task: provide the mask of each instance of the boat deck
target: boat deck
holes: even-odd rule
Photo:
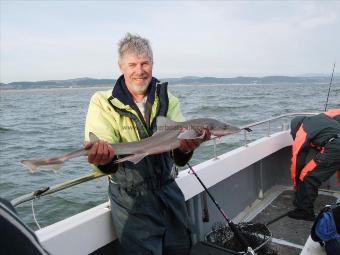
[[[278,254],[293,255],[300,254],[310,234],[310,232],[313,222],[309,221],[297,220],[288,217],[284,217],[269,225],[268,227],[273,236],[272,241],[272,247],[278,251]],[[273,219],[294,208],[292,204],[294,192],[290,190],[284,191],[253,219],[254,222],[268,222]],[[320,192],[315,203],[315,213],[319,212],[326,204],[333,204],[336,202],[337,198],[329,193],[327,194]]]
[[[292,219],[286,216],[268,225],[268,227],[273,236],[270,247],[280,255],[297,255],[301,253],[310,234],[310,230],[314,222]],[[292,190],[286,190],[282,189],[278,193],[277,190],[271,198],[255,202],[247,211],[252,212],[249,214],[245,213],[238,218],[242,217],[242,221],[249,221],[261,223],[267,223],[294,208],[292,204],[294,193]],[[330,204],[334,204],[340,197],[338,193],[324,192],[320,191],[315,204],[315,213],[319,212],[323,206]],[[193,249],[191,255],[210,254],[233,254],[228,252],[211,247],[207,247],[204,243],[198,243]]]

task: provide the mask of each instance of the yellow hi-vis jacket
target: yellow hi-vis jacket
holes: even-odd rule
[[[116,143],[123,143],[141,140],[152,135],[156,130],[156,116],[165,116],[170,119],[176,121],[184,121],[184,117],[181,113],[179,100],[167,90],[167,83],[160,83],[157,79],[153,78],[147,91],[147,107],[149,104],[150,113],[146,113],[146,119],[149,121],[145,121],[135,104],[125,85],[123,75],[117,81],[113,90],[101,91],[95,93],[92,97],[90,102],[86,119],[85,130],[85,141],[89,141],[89,133],[92,132],[101,139],[113,144]],[[187,160],[182,161],[183,155],[172,155],[174,160],[177,165],[184,165]],[[100,171],[100,169],[94,165],[92,165],[93,168]],[[184,158],[190,159],[192,153]]]

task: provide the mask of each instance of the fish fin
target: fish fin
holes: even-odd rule
[[[203,139],[204,138],[206,134],[206,130],[204,129],[202,133],[198,138],[199,139]]]
[[[93,132],[89,132],[89,136],[90,142],[95,142],[99,140],[99,139]]]
[[[179,128],[178,122],[171,120],[163,116],[158,116],[156,122],[157,120],[157,132],[159,132],[173,130],[178,127]]]
[[[32,173],[36,172],[38,167],[34,162],[35,161],[29,160],[23,160],[19,162],[26,168],[29,169],[31,173]]]
[[[51,165],[52,170],[55,172],[57,172],[59,169],[60,171],[60,169],[63,165],[63,163],[59,163],[61,164],[57,164]]]
[[[203,131],[202,135],[198,136],[197,132],[193,129],[189,129],[191,130],[185,130],[179,134],[177,138],[181,140],[190,139],[203,139],[205,135],[205,131]]]
[[[142,159],[148,155],[148,153],[144,153],[140,154],[136,154],[125,157],[122,158],[114,161],[114,163],[121,163],[127,161],[133,162],[135,164],[139,163]]]

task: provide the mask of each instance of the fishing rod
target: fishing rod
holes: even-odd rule
[[[333,69],[331,77],[330,84],[328,90],[327,98],[324,111],[326,112],[327,111],[327,107],[329,98],[330,91],[332,84],[334,72],[335,68],[336,62],[334,62]]]
[[[188,162],[187,164],[188,166],[191,171],[195,176],[200,183],[219,211],[227,222],[231,229],[235,235],[239,240],[242,245],[246,250],[246,253],[243,253],[247,255],[255,254],[253,249],[250,246],[247,240],[244,236],[239,230],[235,223],[232,222],[232,221],[227,215],[224,211],[219,205],[207,188],[203,182]]]
[[[330,84],[329,85],[327,97],[325,105],[324,112],[328,111],[327,110],[328,103],[329,99],[329,96],[332,84],[335,67],[336,63],[335,61],[333,65],[333,70],[331,76]],[[328,179],[326,183],[326,185],[329,189],[330,187],[330,180]]]
[[[37,190],[27,194],[21,196],[12,200],[11,199],[11,203],[14,207],[23,203],[29,201],[39,198],[46,195],[51,194],[64,189],[95,179],[104,176],[108,175],[97,171],[90,174],[70,180],[67,181],[50,187],[43,187]]]

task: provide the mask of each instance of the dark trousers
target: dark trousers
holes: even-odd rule
[[[295,194],[295,199],[293,203],[298,208],[306,211],[309,213],[314,214],[314,202],[318,194],[318,189],[322,183],[326,181],[338,170],[340,170],[340,138],[331,141],[325,145],[325,149],[323,153],[317,153],[314,158],[317,166],[304,177],[303,181],[299,180],[297,184],[297,188]]]
[[[115,233],[119,240],[119,255],[188,255],[191,248],[191,238],[188,224],[184,224],[189,220],[186,210],[184,197],[177,185],[173,182],[154,192],[149,191],[133,194],[110,183],[109,191],[113,224],[115,229]]]
[[[128,232],[123,234],[120,241],[119,250],[119,255],[128,255],[132,254],[137,255],[189,255],[191,247],[191,241],[190,232],[184,226],[172,221],[170,217],[164,214],[164,228],[161,232],[159,227],[157,228],[151,225],[143,230],[138,229],[134,229],[135,224],[128,225],[129,229],[130,228]],[[147,237],[141,242],[140,235],[133,235],[131,231],[144,232]]]

